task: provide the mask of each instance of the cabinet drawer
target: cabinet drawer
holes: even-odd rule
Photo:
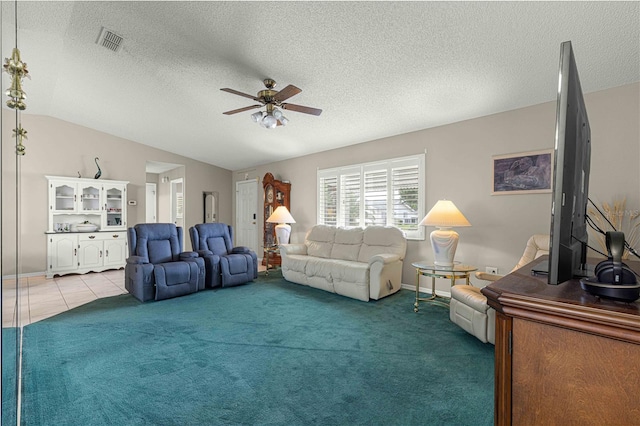
[[[96,241],[119,240],[126,240],[126,232],[96,232],[94,233],[84,233],[78,234],[79,242],[88,241]]]

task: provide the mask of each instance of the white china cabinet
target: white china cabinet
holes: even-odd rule
[[[47,240],[47,277],[72,273],[96,272],[125,267],[127,247],[126,229],[127,225],[126,216],[127,202],[126,189],[128,182],[124,181],[88,179],[51,176],[46,176],[48,182],[49,198]]]

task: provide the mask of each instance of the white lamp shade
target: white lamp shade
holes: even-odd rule
[[[460,212],[453,202],[449,200],[439,200],[418,225],[427,226],[434,226],[443,228],[458,227],[467,227],[471,225],[464,215]]]
[[[287,208],[284,206],[278,206],[275,211],[271,214],[267,220],[268,223],[276,223],[280,224],[289,223],[296,223],[295,219],[291,215]]]
[[[464,215],[458,210],[454,203],[448,200],[439,200],[419,224],[423,226],[435,226],[439,228],[430,234],[431,245],[434,253],[434,264],[440,266],[453,267],[455,254],[459,239],[458,233],[452,230],[451,227],[467,227],[471,225]]]

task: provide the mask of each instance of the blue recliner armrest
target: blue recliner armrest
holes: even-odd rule
[[[186,262],[194,263],[197,265],[198,271],[197,290],[204,290],[205,286],[205,274],[206,274],[204,258],[200,256],[198,252],[192,251],[180,253],[180,260]]]
[[[131,256],[126,259],[126,263],[129,264],[141,264],[150,263],[144,257],[140,256]]]
[[[181,252],[179,256],[180,260],[185,261],[191,260],[199,257],[199,254],[198,253],[193,251],[188,251],[190,252]]]
[[[201,257],[212,256],[213,254],[213,252],[209,250],[197,250],[198,255]]]
[[[248,247],[240,246],[236,246],[238,247],[234,247],[231,251],[232,254],[247,254],[251,252],[251,251]]]

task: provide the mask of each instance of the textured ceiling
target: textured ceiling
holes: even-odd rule
[[[33,79],[26,82],[28,113],[48,115],[228,169],[234,170],[555,100],[560,43],[571,39],[585,93],[640,81],[640,2],[111,2],[22,2],[18,3],[18,43]],[[319,117],[288,111],[289,125],[269,131],[250,121],[250,111],[226,117],[222,112],[254,104],[251,100],[220,91],[224,86],[253,95],[262,89],[265,77],[275,78],[280,89],[291,83],[303,90],[289,102],[324,109]],[[2,1],[2,55],[7,57],[14,42],[13,2]],[[122,49],[115,54],[95,43],[103,26],[124,37]],[[3,88],[9,83],[5,73]]]

